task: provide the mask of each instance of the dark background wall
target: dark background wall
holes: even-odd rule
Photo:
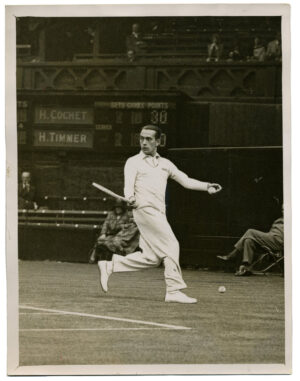
[[[19,177],[23,170],[30,170],[37,189],[38,204],[52,209],[106,210],[110,205],[90,183],[96,181],[118,193],[123,193],[123,169],[126,159],[138,151],[138,146],[134,145],[130,134],[137,132],[142,125],[153,121],[149,110],[143,111],[141,120],[137,109],[124,111],[97,106],[100,102],[165,102],[173,106],[168,109],[168,123],[160,124],[167,136],[167,143],[160,153],[169,158],[190,176],[201,180],[221,183],[224,189],[220,194],[211,197],[204,193],[188,191],[173,183],[169,184],[167,194],[168,216],[182,246],[181,262],[213,266],[215,254],[226,251],[241,234],[250,227],[267,230],[274,219],[279,216],[283,197],[281,72],[281,62],[262,62],[247,61],[246,56],[251,53],[254,35],[262,35],[265,45],[280,31],[280,18],[254,17],[240,18],[178,17],[163,19],[159,18],[59,19],[21,18],[17,24],[17,43],[31,45],[30,54],[18,57],[17,78],[18,104],[18,161]],[[19,228],[19,253],[21,258],[36,258],[86,261],[86,252],[94,238],[95,231],[63,227],[28,225]],[[34,146],[34,132],[39,128],[69,131],[76,129],[73,124],[40,125],[33,119],[37,105],[53,107],[89,107],[94,117],[91,123],[79,127],[92,133],[94,143],[88,148],[38,147]],[[140,23],[147,45],[134,62],[129,62],[126,56],[126,38],[134,22]],[[224,47],[224,58],[218,63],[206,63],[207,48],[213,33],[220,33]],[[240,41],[243,60],[229,63],[227,54],[236,38]],[[127,145],[116,147],[115,133],[122,133]],[[123,122],[117,126],[113,121],[121,111],[124,117]],[[103,124],[112,124],[111,130],[105,132],[97,128]],[[48,244],[56,240],[57,245]]]
[[[58,61],[72,59],[74,54],[92,53],[94,48],[94,41],[97,45],[96,49],[99,54],[108,54],[113,53],[118,54],[126,52],[125,37],[131,33],[132,23],[138,23],[143,36],[147,37],[147,46],[145,51],[151,53],[156,52],[181,51],[187,54],[191,51],[196,51],[206,54],[208,44],[213,33],[219,33],[226,53],[231,49],[236,40],[239,41],[241,51],[243,56],[248,56],[252,54],[253,38],[258,35],[265,43],[273,38],[276,32],[280,32],[281,22],[281,17],[197,17],[103,17],[99,18],[87,17],[79,18],[65,17],[55,18],[23,17],[17,19],[17,44],[32,44],[32,54],[38,54],[40,32],[44,33],[45,57],[46,61]]]

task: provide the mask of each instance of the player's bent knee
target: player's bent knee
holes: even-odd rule
[[[150,258],[145,255],[144,254],[143,258],[146,263],[147,261],[147,264],[154,267],[158,267],[160,265],[161,261],[161,259],[157,257],[158,258],[152,257]]]

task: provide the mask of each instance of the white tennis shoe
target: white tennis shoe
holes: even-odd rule
[[[197,303],[197,300],[198,299],[189,297],[180,291],[176,291],[172,292],[167,292],[165,298],[165,302],[169,302],[182,303],[188,304]]]
[[[110,261],[98,261],[98,266],[100,278],[100,284],[103,291],[106,292],[108,291],[108,281],[109,277],[112,273],[112,262]]]

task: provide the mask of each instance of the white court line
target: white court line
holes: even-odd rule
[[[129,330],[127,331],[136,330],[169,330],[173,328],[157,327],[159,328],[150,328],[146,327],[140,328],[131,328],[125,327],[123,328],[73,328],[59,328],[47,329],[49,328],[43,329],[38,329],[40,328],[34,329],[21,329],[18,331],[121,331],[125,330],[123,331]]]
[[[19,315],[61,315],[61,313],[49,312],[33,312],[35,313],[31,312],[19,312]]]
[[[171,329],[182,330],[186,330],[191,329],[190,327],[180,326],[165,324],[158,323],[147,321],[140,320],[136,320],[124,318],[113,317],[100,315],[90,314],[78,312],[73,312],[61,310],[51,309],[42,308],[26,306],[20,306],[20,308],[25,309],[40,311],[49,312],[54,312],[62,314],[77,316],[85,317],[89,317],[99,319],[118,321],[133,323],[162,327]]]

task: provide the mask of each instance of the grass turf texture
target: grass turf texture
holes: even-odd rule
[[[272,363],[277,364],[284,363],[284,279],[278,276],[265,276],[235,277],[229,273],[188,270],[183,270],[183,276],[188,286],[187,295],[198,298],[198,304],[188,305],[164,303],[165,286],[162,268],[148,270],[137,272],[113,274],[109,280],[109,293],[104,295],[100,288],[97,266],[85,264],[19,261],[20,305],[35,307],[138,320],[189,327],[189,330],[166,329],[162,327],[129,322],[98,319],[90,317],[46,313],[38,310],[20,309],[19,332],[20,344],[20,365],[113,364],[193,364]],[[220,285],[227,286],[224,294],[217,292]],[[48,329],[63,329],[58,331]]]

